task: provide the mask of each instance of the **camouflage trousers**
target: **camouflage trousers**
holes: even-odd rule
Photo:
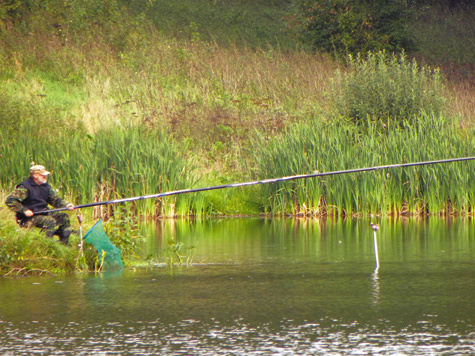
[[[22,226],[34,226],[41,229],[45,232],[47,237],[51,238],[55,235],[59,236],[59,240],[64,244],[67,245],[69,241],[69,237],[71,234],[71,228],[69,215],[65,213],[59,212],[49,214],[41,215],[35,215],[27,220],[22,222],[21,221]]]

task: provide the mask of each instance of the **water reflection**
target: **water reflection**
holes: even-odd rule
[[[311,260],[331,263],[336,262],[354,262],[364,263],[375,260],[373,233],[367,219],[326,220],[314,219],[293,219],[238,218],[234,219],[194,220],[160,220],[153,224],[144,224],[142,233],[149,237],[141,253],[144,258],[149,257],[160,263],[166,262],[166,253],[170,240],[181,242],[189,251],[182,252],[193,257],[194,263],[230,262],[237,263],[267,260]],[[413,263],[428,258],[434,261],[448,261],[466,258],[473,253],[473,222],[468,219],[458,219],[455,224],[452,219],[405,219],[386,219],[379,221],[380,229],[377,233],[380,263],[400,262]]]
[[[164,221],[142,226],[147,242],[139,253],[151,260],[148,267],[135,270],[128,268],[119,275],[77,275],[58,277],[38,277],[0,280],[0,354],[10,355],[51,354],[136,354],[145,355],[168,354],[218,355],[241,354],[289,354],[339,355],[343,354],[420,355],[472,355],[474,347],[474,263],[475,259],[474,230],[471,222],[462,220],[380,220],[377,239],[381,266],[375,269],[374,236],[368,220],[312,220],[247,218],[235,219]],[[167,267],[168,247],[177,241],[183,244],[182,254],[190,256],[191,264]]]
[[[379,282],[379,277],[378,273],[379,271],[379,267],[380,266],[376,267],[372,275],[372,285],[373,289],[372,293],[373,297],[373,305],[377,305],[379,302],[379,295],[380,291]]]

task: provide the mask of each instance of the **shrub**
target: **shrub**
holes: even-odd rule
[[[385,121],[391,119],[400,123],[404,120],[410,120],[416,115],[422,112],[437,114],[444,113],[443,79],[438,69],[433,69],[429,67],[419,66],[415,60],[409,61],[404,54],[396,55],[382,51],[377,53],[368,53],[366,57],[360,55],[348,57],[348,70],[344,72],[338,69],[332,84],[331,99],[335,104],[339,114],[357,121],[365,120],[368,116],[373,120]]]

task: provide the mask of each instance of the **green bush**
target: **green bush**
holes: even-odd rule
[[[313,49],[332,53],[343,54],[382,50],[397,51],[412,48],[412,43],[405,29],[405,24],[410,13],[400,3],[390,0],[376,0],[372,1],[352,0],[301,0],[296,2],[295,11],[287,21],[291,30],[303,43],[308,45]]]
[[[419,66],[415,60],[409,61],[404,54],[396,55],[382,51],[377,53],[368,53],[366,57],[360,55],[348,57],[348,70],[343,72],[338,70],[334,79],[331,91],[331,98],[339,114],[352,119],[357,122],[370,118],[377,121],[385,121],[390,120],[401,123],[404,119],[411,121],[414,116],[422,112],[439,115],[444,111],[443,79],[438,69],[433,69],[429,67]]]

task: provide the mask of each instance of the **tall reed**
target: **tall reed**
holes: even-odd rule
[[[193,187],[195,179],[191,169],[181,154],[183,148],[164,132],[160,130],[134,126],[120,126],[98,132],[93,136],[78,131],[62,137],[40,136],[35,137],[21,129],[17,137],[3,136],[0,145],[2,156],[6,158],[0,161],[0,180],[3,186],[11,187],[14,182],[18,183],[25,177],[32,162],[44,165],[53,172],[51,179],[61,194],[72,198],[75,203],[83,203],[150,194]],[[202,213],[194,210],[193,199],[186,196],[175,196],[156,201],[152,199],[139,201],[135,205],[136,212],[143,215],[164,216],[187,215],[191,212]]]
[[[285,133],[275,138],[259,137],[255,142],[254,150],[261,178],[286,176],[317,171],[324,172],[402,163],[424,161],[467,156],[475,150],[474,141],[470,137],[461,135],[454,124],[447,124],[441,116],[423,114],[414,118],[412,123],[406,123],[404,128],[394,128],[384,133],[368,119],[365,131],[361,131],[352,124],[323,122],[318,116],[309,124],[294,124]],[[407,214],[414,213],[447,214],[473,212],[475,197],[470,173],[474,164],[470,162],[425,166],[376,172],[356,173],[301,180],[262,187],[266,198],[265,210],[275,214],[336,215],[347,215],[365,213]]]

